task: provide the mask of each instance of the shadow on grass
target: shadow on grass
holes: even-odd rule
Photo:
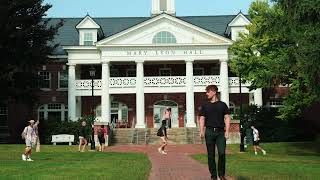
[[[238,176],[237,178],[236,176],[236,180],[249,180],[250,178],[242,176]]]
[[[287,153],[290,155],[303,156],[316,156],[320,154],[320,142],[316,141],[312,142],[302,142],[288,143],[287,149]]]

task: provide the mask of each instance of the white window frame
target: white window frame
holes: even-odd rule
[[[42,84],[42,81],[49,81],[49,87],[41,87],[40,83],[39,86],[39,88],[44,91],[50,91],[51,89],[51,72],[48,71],[39,71],[38,74],[41,78],[40,80]],[[48,79],[42,79],[43,75],[42,77],[41,74],[42,72],[45,73],[49,73]]]
[[[44,120],[48,120],[48,113],[51,112],[59,112],[61,113],[60,117],[62,118],[59,120],[64,121],[66,121],[64,120],[69,118],[67,117],[66,119],[65,114],[67,111],[68,113],[68,109],[67,105],[60,103],[50,103],[48,104],[44,104],[40,106],[39,105],[38,112],[38,118],[40,121],[40,113],[43,112],[44,114]],[[60,109],[49,109],[49,105],[56,105],[54,104],[58,104],[60,105]]]
[[[66,70],[62,71],[59,71],[58,74],[58,89],[61,90],[65,91],[68,90],[68,71]],[[60,84],[61,78],[61,72],[65,72],[67,75],[67,79],[63,81],[67,81],[67,87],[61,87],[61,82]]]
[[[159,75],[162,76],[171,76],[172,75],[172,71],[171,68],[159,68]],[[169,73],[169,75],[163,75],[161,74],[165,71],[168,71]]]
[[[84,32],[83,35],[83,45],[86,46],[93,46],[94,44],[93,32]],[[85,43],[88,42],[88,44]]]
[[[177,39],[174,34],[168,31],[161,31],[157,33],[153,36],[152,43],[155,44],[173,44],[177,43]]]

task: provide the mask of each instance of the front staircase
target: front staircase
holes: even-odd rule
[[[158,130],[159,129],[153,128],[138,129],[132,128],[128,128],[124,129],[118,128],[116,128],[112,130],[111,144],[141,144],[139,145],[146,144],[158,144],[161,142],[160,138],[156,135]],[[173,128],[171,129],[167,129],[168,139],[168,143],[173,144],[198,144],[202,143],[201,139],[199,136],[199,132],[198,128]]]

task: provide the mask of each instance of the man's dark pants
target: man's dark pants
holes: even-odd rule
[[[215,159],[215,146],[217,146],[219,159],[218,160],[218,176],[225,176],[226,156],[225,158],[226,140],[224,134],[224,130],[222,129],[206,128],[205,135],[208,157],[208,164],[210,173],[212,178],[216,178],[217,174]]]

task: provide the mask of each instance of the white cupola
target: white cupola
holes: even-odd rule
[[[176,13],[175,8],[175,0],[152,0],[152,8],[151,12],[152,16],[155,16],[160,14],[165,13],[175,16]]]

